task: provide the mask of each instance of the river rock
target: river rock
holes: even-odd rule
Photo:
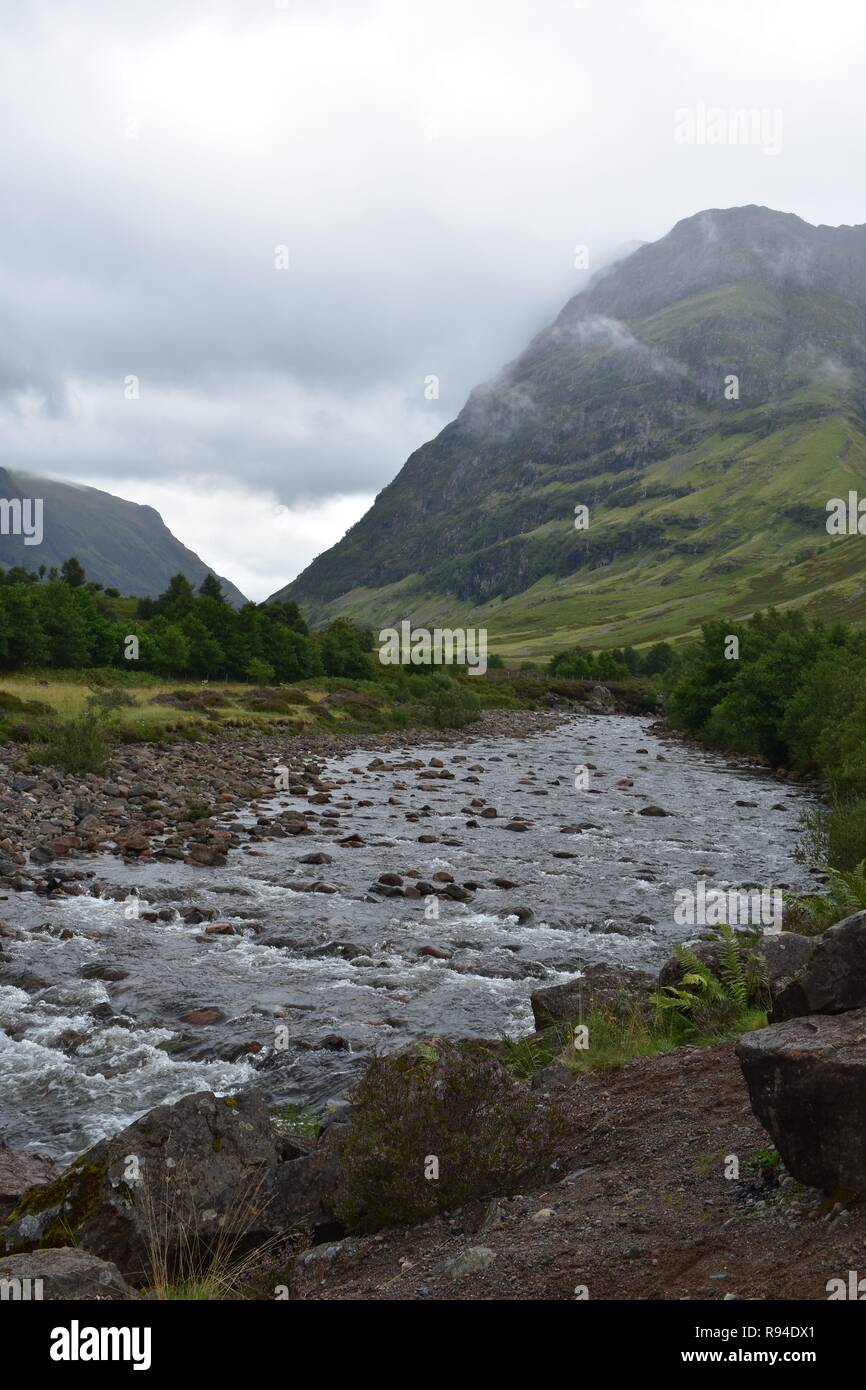
[[[774,998],[772,1022],[779,1022],[799,1016],[815,1014],[829,1014],[866,1007],[866,911],[861,911],[832,926],[817,938],[807,938],[812,948],[786,985]]]
[[[0,1257],[0,1284],[7,1280],[14,1286],[5,1298],[47,1301],[87,1300],[98,1301],[125,1301],[139,1299],[140,1295],[124,1279],[116,1265],[80,1249],[59,1247],[41,1250],[37,1253]]]
[[[652,1010],[652,997],[657,989],[657,980],[647,972],[617,968],[602,964],[583,966],[583,976],[565,984],[547,987],[534,991],[530,997],[536,1028],[540,1030],[555,1023],[569,1022],[586,1015],[593,1009],[611,1009],[624,1012],[635,1006],[648,1013]]]
[[[224,866],[226,862],[226,854],[216,846],[203,843],[194,843],[189,850],[189,860],[198,866],[219,867]]]
[[[247,1091],[236,1097],[219,1097],[205,1091],[150,1111],[119,1134],[90,1148],[55,1182],[27,1190],[0,1232],[8,1253],[74,1244],[116,1264],[126,1278],[137,1284],[149,1279],[149,1250],[153,1230],[158,1228],[161,1248],[170,1266],[183,1254],[187,1263],[191,1239],[203,1264],[216,1241],[230,1236],[234,1254],[251,1249],[291,1226],[330,1219],[330,1196],[338,1180],[333,1151],[335,1125],[325,1133],[313,1152],[285,1161],[280,1160],[279,1139],[264,1103],[255,1091]]]
[[[830,1191],[841,1187],[857,1193],[866,1191],[866,1008],[840,1014],[797,1017],[742,1036],[736,1048],[748,1087],[753,1110],[772,1138],[789,1172],[800,1182]]]
[[[194,1026],[209,1026],[225,1020],[225,1014],[217,1008],[202,1008],[189,1011],[181,1016],[181,1021]]]

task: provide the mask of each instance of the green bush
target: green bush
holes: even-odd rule
[[[71,717],[56,717],[38,730],[35,743],[30,752],[30,761],[37,764],[62,766],[67,772],[76,775],[89,773],[104,774],[118,736],[112,710],[97,706],[88,706],[82,713]]]
[[[485,1049],[469,1044],[421,1045],[411,1051],[373,1059],[355,1092],[349,1132],[339,1145],[341,1179],[335,1207],[336,1216],[350,1230],[375,1230],[384,1226],[417,1222],[474,1198],[514,1192],[534,1176],[542,1176],[554,1159],[565,1134],[565,1120],[558,1106],[540,1101]],[[434,1159],[438,1166],[438,1177],[429,1176]]]
[[[826,862],[840,870],[852,870],[866,858],[866,798],[857,798],[836,802],[826,815],[825,825],[827,840],[827,851]]]
[[[478,721],[481,716],[481,703],[479,697],[465,685],[444,675],[436,675],[428,680],[429,693],[427,704],[430,722],[438,729],[458,729]]]

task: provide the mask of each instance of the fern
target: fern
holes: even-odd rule
[[[730,1027],[750,1009],[766,988],[764,972],[755,950],[755,938],[735,933],[730,924],[719,927],[721,957],[717,973],[687,945],[674,946],[675,955],[687,969],[677,986],[666,986],[664,991],[654,998],[659,1011],[668,1011],[690,1035],[715,1032]]]
[[[806,914],[807,924],[816,930],[821,931],[846,917],[866,908],[866,858],[853,869],[845,872],[824,866],[829,879],[826,895],[815,895],[798,898],[794,895],[787,895],[787,901],[795,910]]]
[[[748,1005],[750,994],[749,981],[742,954],[734,933],[730,925],[726,924],[719,929],[722,942],[719,976],[729,997],[744,1011]]]

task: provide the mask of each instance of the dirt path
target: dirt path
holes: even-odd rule
[[[727,1293],[743,1299],[827,1299],[826,1280],[866,1268],[866,1208],[853,1205],[848,1212],[789,1178],[767,1188],[749,1165],[755,1151],[771,1143],[753,1115],[732,1044],[706,1049],[681,1049],[580,1078],[566,1095],[573,1136],[564,1181],[543,1190],[484,1204],[417,1227],[341,1243],[334,1256],[321,1247],[300,1277],[299,1296],[308,1299],[572,1300],[579,1285],[591,1299],[723,1299]],[[440,1268],[471,1247],[492,1249],[496,1259],[484,1270],[453,1279]],[[740,1180],[724,1177],[726,1156],[739,1157]]]

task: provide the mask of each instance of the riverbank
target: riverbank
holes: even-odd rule
[[[235,824],[238,814],[273,798],[275,790],[295,788],[300,795],[328,796],[328,788],[322,783],[323,761],[360,746],[368,753],[386,753],[422,740],[444,749],[461,747],[474,738],[529,738],[574,716],[574,712],[488,709],[470,730],[405,730],[383,734],[319,731],[292,738],[280,730],[223,729],[198,742],[120,744],[115,750],[105,776],[68,774],[60,767],[30,766],[24,749],[13,741],[0,745],[0,885],[11,890],[61,893],[82,892],[81,871],[66,875],[63,860],[106,852],[143,862],[158,856],[206,865],[224,863],[226,854],[250,836]],[[266,831],[259,825],[252,838],[262,838]]]

